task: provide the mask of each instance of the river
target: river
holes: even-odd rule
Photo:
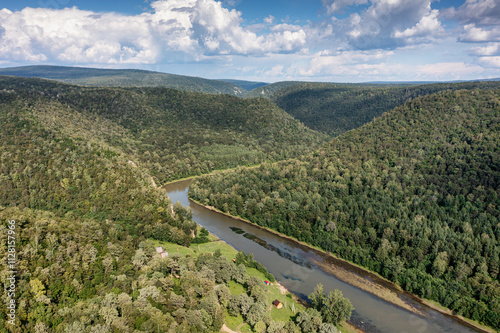
[[[322,265],[331,265],[331,259],[302,245],[241,221],[216,213],[189,201],[187,193],[190,180],[168,184],[164,187],[173,203],[178,201],[184,206],[190,206],[193,214],[193,220],[238,250],[254,254],[256,260],[263,264],[276,279],[291,292],[304,299],[312,292],[318,283],[323,284],[325,292],[329,292],[335,289],[341,290],[344,296],[350,299],[355,309],[350,322],[370,333],[432,333],[451,332],[456,333],[479,332],[462,324],[453,318],[442,314],[421,304],[405,295],[400,295],[403,300],[419,310],[423,315],[416,315],[407,310],[392,304],[367,292],[342,281],[324,271]]]

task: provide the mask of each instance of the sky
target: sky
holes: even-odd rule
[[[500,78],[500,0],[281,0],[7,0],[0,0],[0,67],[8,67],[40,64],[105,68],[134,68],[215,79],[226,78],[268,82],[291,80],[338,82],[401,81],[440,81]]]

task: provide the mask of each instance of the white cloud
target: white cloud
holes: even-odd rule
[[[474,56],[479,56],[478,63],[489,67],[498,67],[498,58],[493,56],[500,54],[500,0],[467,0],[457,9],[453,7],[443,11],[443,16],[452,19],[457,20],[462,24],[461,28],[461,32],[456,41],[467,43],[489,43],[482,46],[473,48],[469,50],[469,54]]]
[[[483,57],[479,58],[479,62],[484,65],[488,67],[499,68],[500,70],[500,56],[490,56],[488,57]]]
[[[431,7],[431,0],[322,0],[327,12],[323,19],[303,24],[280,21],[271,15],[246,23],[243,14],[227,6],[231,0],[157,0],[150,3],[151,11],[136,15],[123,15],[115,13],[99,13],[81,10],[75,7],[58,10],[25,8],[21,11],[0,10],[0,63],[21,64],[26,62],[41,63],[93,64],[110,68],[135,66],[142,68],[156,64],[175,73],[227,77],[244,76],[255,80],[311,79],[324,81],[341,80],[363,81],[372,80],[425,80],[471,78],[498,73],[498,57],[500,53],[500,25],[492,24],[498,16],[492,15],[485,9],[496,10],[499,0],[467,0],[461,8],[447,10],[445,14]],[[456,38],[450,38],[450,27],[440,20],[451,15],[464,24],[454,31],[460,33],[459,42],[490,43],[471,46],[459,43]],[[344,18],[334,17],[338,13],[353,8],[357,11]],[[470,61],[473,65],[464,60],[464,56],[473,56]],[[431,62],[439,63],[434,65],[425,65]],[[196,70],[203,67],[205,72]]]
[[[300,25],[295,25],[283,23],[284,24],[279,24],[271,27],[270,30],[273,31],[295,31],[295,32],[303,30],[303,27],[299,26]]]
[[[444,31],[439,20],[439,10],[431,10],[431,0],[371,0],[370,6],[365,10],[358,13],[351,14],[349,18],[344,20],[344,25],[345,33],[350,40],[351,45],[359,49],[393,48],[418,43],[427,42],[430,37],[438,38],[442,35]]]
[[[374,65],[382,63],[388,60],[394,53],[390,51],[375,50],[377,51],[350,51],[338,52],[332,56],[330,52],[319,52],[312,57],[308,65],[300,69],[299,72],[301,76],[308,76],[343,75],[358,75],[369,66],[373,69]]]
[[[273,23],[275,19],[275,17],[271,15],[267,16],[269,17],[264,18],[264,22],[269,24],[273,24]]]
[[[479,27],[475,27],[477,26],[473,23],[463,26],[463,33],[459,36],[459,41],[464,42],[489,42],[500,41],[500,26],[497,26],[490,29]]]
[[[259,36],[254,32],[244,29],[241,25],[242,20],[239,12],[223,8],[220,3],[213,1],[199,1],[196,8],[194,20],[194,34],[200,43],[204,46],[208,54],[212,53],[221,54],[259,54],[289,51],[299,49],[306,43],[306,33],[301,29],[292,31],[284,29],[279,29],[282,31]]]
[[[113,13],[97,15],[89,11],[83,11],[74,7],[60,10],[26,8],[19,12],[0,12],[0,24],[5,31],[0,40],[1,48],[0,57],[6,59],[33,61],[57,60],[75,62],[114,63],[120,62],[151,63],[156,60],[157,54],[154,49],[152,37],[148,33],[148,26],[144,24],[145,15],[134,17],[121,16]],[[24,54],[15,54],[18,49],[23,49]]]
[[[491,25],[500,24],[500,0],[467,0],[457,9],[453,7],[443,11],[443,15],[448,18],[457,20],[464,24],[470,24],[472,23],[486,25]]]
[[[283,65],[276,65],[271,68],[271,70],[267,71],[264,73],[265,77],[279,77],[283,75],[283,71],[284,67]]]
[[[449,63],[437,63],[421,65],[417,66],[416,71],[419,77],[427,79],[442,80],[456,79],[455,80],[463,79],[470,76],[476,76],[486,71],[480,66],[471,64],[467,64],[463,62],[451,62]]]
[[[490,43],[486,46],[482,47],[477,47],[473,48],[470,50],[473,55],[484,56],[490,56],[499,54],[500,56],[500,43]]]
[[[438,33],[443,33],[444,31],[443,27],[438,19],[439,11],[437,10],[433,10],[425,16],[413,27],[402,31],[395,30],[394,37],[399,38],[418,37],[430,35],[435,35]]]
[[[174,61],[179,58],[196,60],[212,56],[235,54],[261,54],[287,52],[302,49],[306,42],[306,33],[301,27],[280,25],[273,32],[259,35],[243,27],[240,12],[222,7],[221,3],[213,0],[160,0],[151,3],[152,12],[133,16],[122,15],[115,13],[97,13],[81,10],[75,7],[58,10],[37,8],[26,8],[18,12],[14,12],[4,9],[0,11],[0,60],[39,62],[48,61],[60,61],[70,63],[99,63],[122,64],[126,63],[149,64],[165,61]]]
[[[327,8],[327,13],[330,14],[334,14],[343,11],[344,8],[354,5],[360,5],[367,4],[369,0],[322,0],[323,5]]]

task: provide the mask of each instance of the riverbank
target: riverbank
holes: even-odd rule
[[[217,247],[221,249],[221,254],[229,259],[234,258],[237,250],[227,242],[216,234],[209,230],[209,243],[201,244],[192,244],[191,247],[196,253],[205,250],[213,253]],[[303,297],[298,296],[276,281],[271,284],[270,291],[272,289],[273,299],[280,299],[286,308],[287,302],[290,308],[291,300],[304,307],[310,306]],[[192,179],[185,179],[167,183],[162,186],[163,190],[167,190],[169,195],[174,195],[171,199],[175,201],[180,199],[176,194],[170,193],[171,191],[175,193],[181,188],[185,189]],[[227,323],[226,327],[239,333],[244,332],[250,332],[248,325],[244,325],[240,328],[241,322],[230,316],[231,320]],[[351,322],[345,322],[338,326],[339,330],[344,333],[367,333]],[[195,205],[192,201],[188,201],[187,192],[184,199],[180,200],[183,205],[192,205],[192,208],[199,209],[208,212],[202,205]],[[169,252],[178,252],[187,255],[189,251],[180,246],[172,245]],[[274,315],[278,315],[277,320],[283,321],[283,311],[275,311]],[[255,274],[262,274],[255,270]],[[264,280],[264,276],[260,276]],[[195,256],[195,253],[190,254]],[[296,305],[295,309],[298,309]]]
[[[189,198],[191,204],[197,205],[214,212],[225,216],[251,225],[255,227],[266,231],[284,239],[291,241],[320,255],[325,258],[325,262],[313,262],[327,273],[330,274],[343,281],[378,297],[394,305],[396,305],[412,313],[425,317],[425,309],[431,309],[445,316],[451,318],[462,325],[473,329],[479,332],[495,332],[494,330],[459,316],[453,315],[450,310],[445,309],[429,302],[401,289],[401,287],[371,271],[352,263],[337,257],[320,249],[268,228],[260,226],[240,217],[236,217],[221,211],[211,206],[206,206]],[[406,302],[410,300],[413,302]]]

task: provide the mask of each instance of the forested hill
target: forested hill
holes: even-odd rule
[[[152,149],[163,141],[144,143],[148,136],[141,132],[141,125],[162,121],[160,108],[154,110],[152,100],[164,104],[169,91],[127,90],[89,89],[37,80],[0,78],[0,256],[0,274],[3,286],[2,301],[0,305],[0,333],[48,332],[102,333],[121,332],[219,332],[227,316],[238,317],[261,330],[269,326],[280,330],[285,324],[295,332],[300,325],[324,325],[332,332],[332,323],[323,323],[319,312],[305,313],[302,306],[287,298],[288,304],[297,312],[287,309],[275,320],[267,309],[277,297],[285,304],[285,296],[263,284],[265,280],[275,281],[262,265],[242,253],[238,253],[222,242],[208,242],[215,239],[191,220],[191,211],[178,203],[171,203],[165,191],[156,187],[143,163],[130,157],[140,157],[140,149]],[[204,140],[211,141],[208,130],[200,133]],[[203,95],[183,95],[203,102]],[[172,126],[186,127],[172,116]],[[149,93],[151,98],[136,99],[137,95]],[[212,108],[223,108],[223,101],[214,99],[220,103]],[[188,123],[197,117],[186,115]],[[158,253],[159,244],[167,252]],[[291,316],[303,319],[293,323]],[[191,126],[185,130],[198,131]]]
[[[1,244],[7,244],[7,236],[11,246],[0,246],[0,255],[4,258],[15,249],[14,269],[8,267],[4,259],[0,265],[1,276],[7,277],[8,271],[16,271],[14,291],[9,298],[16,301],[16,315],[14,325],[8,323],[10,312],[5,301],[0,306],[0,332],[110,332],[114,330],[126,332],[134,328],[142,330],[142,324],[157,327],[159,320],[172,324],[173,320],[170,314],[151,307],[147,297],[157,301],[161,294],[165,301],[165,294],[152,286],[160,280],[173,282],[163,271],[156,274],[152,281],[141,269],[153,260],[154,246],[146,239],[154,236],[154,231],[163,230],[174,243],[188,245],[192,240],[191,233],[197,226],[189,217],[189,212],[179,205],[174,206],[175,214],[171,213],[169,199],[165,192],[156,189],[144,169],[128,163],[128,158],[98,141],[76,136],[84,132],[79,126],[89,125],[97,134],[102,127],[109,126],[113,131],[112,123],[83,122],[75,115],[65,121],[69,131],[63,131],[56,126],[63,111],[70,115],[71,105],[62,107],[43,85],[31,80],[1,80],[0,89],[0,232]],[[35,94],[46,94],[47,98],[35,98]],[[141,285],[137,282],[142,274]]]
[[[500,89],[482,90],[474,89],[442,92],[413,99],[358,129],[345,133],[308,158],[272,164],[265,164],[258,168],[200,178],[191,185],[189,194],[194,199],[317,246],[378,273],[420,296],[437,301],[457,313],[500,329],[500,241]]]
[[[368,123],[385,112],[403,103],[408,99],[445,90],[450,90],[500,87],[500,82],[481,81],[480,82],[441,83],[419,85],[411,84],[345,84],[323,83],[298,83],[277,89],[262,97],[268,97],[280,107],[309,127],[335,136]],[[262,88],[271,91],[271,86]]]
[[[25,66],[19,67],[4,68],[0,69],[0,75],[6,75],[31,78],[35,77],[55,80],[68,83],[91,86],[136,87],[167,87],[175,89],[197,92],[220,94],[227,94],[237,96],[242,96],[247,93],[246,89],[236,83],[219,80],[213,80],[196,77],[170,74],[151,71],[132,69],[104,69],[77,67],[51,66]],[[246,83],[243,81],[238,83]],[[252,87],[251,82],[249,86]]]
[[[6,77],[0,77],[0,100],[3,108],[14,107],[40,122],[43,126],[63,133],[71,138],[76,138],[104,144],[113,152],[126,154],[131,161],[146,168],[160,185],[168,180],[206,173],[216,169],[255,164],[265,161],[274,161],[301,155],[318,147],[327,137],[307,128],[271,102],[265,99],[242,99],[233,96],[193,93],[164,88],[130,88],[86,87],[70,85],[47,80]]]

